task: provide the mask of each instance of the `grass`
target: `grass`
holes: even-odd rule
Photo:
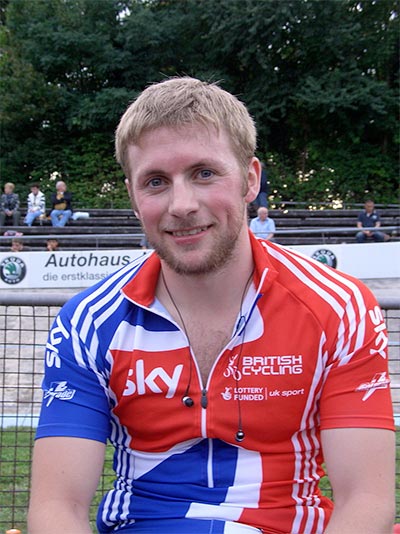
[[[0,447],[1,451],[0,462],[0,532],[13,528],[19,529],[22,534],[26,534],[26,517],[29,499],[29,489],[31,473],[31,455],[33,447],[35,431],[30,427],[14,427],[0,430]],[[114,476],[112,468],[113,449],[109,446],[106,452],[106,460],[102,478],[91,507],[90,514],[91,524],[94,530],[97,509],[101,499],[106,490],[112,487]]]
[[[0,430],[0,447],[1,451],[0,462],[0,532],[13,528],[17,528],[24,534],[26,533],[26,515],[29,498],[30,468],[32,450],[34,438],[34,430],[29,427],[14,427]],[[110,445],[107,449],[105,467],[102,479],[91,508],[90,517],[93,530],[95,526],[95,521],[98,505],[105,491],[111,487],[114,477],[112,469],[112,460],[113,452]],[[400,522],[400,426],[396,433],[397,456],[396,465],[396,519]],[[321,482],[322,492],[326,495],[331,496],[329,481],[326,477]]]

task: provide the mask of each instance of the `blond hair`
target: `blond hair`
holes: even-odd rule
[[[116,131],[116,138],[115,142],[116,158],[128,179],[130,174],[127,150],[129,145],[138,143],[141,135],[146,132],[161,127],[168,127],[177,128],[188,125],[201,124],[207,127],[213,126],[217,131],[224,130],[228,135],[239,162],[242,167],[246,170],[256,148],[256,130],[254,122],[245,105],[234,96],[214,83],[205,82],[189,77],[179,77],[166,80],[147,87],[128,108],[122,117]]]

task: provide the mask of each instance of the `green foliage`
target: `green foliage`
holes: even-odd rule
[[[35,432],[34,427],[19,427],[0,428],[1,457],[0,498],[0,526],[4,526],[7,530],[11,527],[19,529],[22,533],[27,532],[26,516],[28,508],[31,471],[31,463]],[[101,479],[90,508],[90,522],[93,529],[95,529],[97,510],[103,496],[113,485],[115,474],[112,468],[114,449],[109,443],[106,449],[105,460]]]
[[[53,188],[50,175],[57,170],[68,183],[82,208],[106,205],[125,206],[127,201],[120,172],[113,159],[113,133],[120,117],[127,106],[146,85],[172,75],[189,75],[220,82],[223,87],[237,95],[247,104],[256,121],[259,133],[258,148],[269,162],[270,176],[277,198],[321,202],[351,199],[360,203],[367,192],[380,202],[396,202],[398,191],[398,98],[399,94],[398,7],[394,0],[211,0],[7,0],[0,5],[3,25],[0,29],[1,167],[1,178],[14,181],[25,196],[29,175],[41,179],[45,188]]]
[[[113,157],[113,138],[94,134],[89,138],[85,137],[84,144],[82,139],[78,139],[69,146],[63,149],[64,165],[65,173],[63,177],[70,185],[70,189],[74,194],[74,198],[78,199],[80,208],[91,207],[103,208],[107,207],[122,208],[129,208],[129,201],[127,192],[125,187],[123,174]],[[73,204],[78,207],[76,203]]]

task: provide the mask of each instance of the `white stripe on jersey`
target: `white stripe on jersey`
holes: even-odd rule
[[[238,453],[237,464],[233,486],[228,489],[226,500],[231,503],[235,503],[247,508],[259,508],[260,493],[262,482],[262,471],[263,471],[261,454],[257,452],[238,447]],[[245,487],[245,494],[242,492]]]
[[[92,306],[91,310],[96,311],[106,304],[109,300],[114,298],[116,293],[119,293],[121,288],[127,283],[143,260],[141,257],[141,262],[137,261],[130,263],[112,275],[101,284],[96,290],[92,292],[84,299],[80,302],[75,311],[73,318],[73,324],[77,324],[82,315],[85,313],[86,315],[85,319],[81,327],[80,335],[84,341],[87,337],[92,317],[88,313],[88,311],[84,312],[85,308]],[[97,305],[97,303],[90,305],[90,301],[95,301],[100,295],[104,295]],[[117,282],[118,282],[114,288],[110,287]]]
[[[218,519],[223,520],[227,518],[232,521],[237,521],[240,517],[243,511],[243,507],[230,506],[232,505],[227,506],[222,503],[219,505],[192,502],[185,516],[187,518],[191,518],[202,519],[200,518],[208,519],[212,518],[218,520]]]
[[[238,454],[233,485],[229,487],[225,497],[225,502],[216,505],[192,502],[186,514],[186,518],[199,518],[228,519],[233,521],[237,521],[243,512],[244,508],[259,508],[260,493],[262,482],[262,462],[260,453],[242,448],[238,446]],[[224,529],[224,532],[235,532],[237,531]],[[258,529],[248,531],[250,532],[258,532]]]
[[[98,341],[96,330],[102,323],[110,317],[123,299],[120,295],[121,289],[131,278],[143,261],[141,256],[140,261],[136,260],[121,269],[106,279],[101,286],[91,293],[78,304],[71,319],[71,324],[76,330],[78,335],[74,339],[73,343],[74,355],[77,362],[81,367],[86,367],[81,351],[79,339],[90,349],[88,355],[90,367],[93,371],[98,372],[97,366],[95,361],[97,353]],[[93,322],[93,313],[105,306],[105,311],[96,320],[96,327],[93,332],[89,329]],[[113,300],[117,296],[117,304],[107,308],[107,303]],[[78,325],[83,316],[84,318],[83,322],[80,327]],[[96,300],[100,295],[102,297],[97,303]],[[92,336],[89,343],[89,336]],[[116,283],[115,287],[110,287]]]
[[[333,310],[341,320],[341,324],[338,334],[338,346],[334,356],[340,358],[340,365],[342,365],[350,360],[354,352],[362,345],[365,335],[365,320],[366,308],[359,288],[352,282],[335,271],[330,269],[328,274],[350,290],[348,293],[339,285],[332,282],[325,274],[323,264],[294,251],[284,253],[270,247],[267,243],[263,242],[263,245],[271,255],[283,264],[300,280],[331,306]],[[344,328],[343,319],[345,315],[349,325],[348,343],[342,347],[344,332]],[[347,303],[345,306],[339,302],[322,287],[328,287]],[[295,264],[296,261],[300,265],[313,277],[318,281],[318,284],[313,280],[305,275]],[[351,291],[355,296],[356,301],[358,308],[358,321],[351,298]],[[355,333],[357,338],[354,341],[354,348],[349,352],[349,344]]]
[[[366,326],[365,322],[366,308],[360,289],[355,283],[342,276],[336,270],[329,270],[329,275],[336,280],[349,289],[349,293],[345,293],[347,300],[346,312],[349,317],[350,330],[349,338],[353,336],[354,332],[356,333],[355,348],[351,353],[345,350],[340,358],[339,365],[343,365],[351,359],[353,352],[362,345],[365,335],[365,330]],[[307,257],[297,252],[293,251],[295,256],[309,261],[303,263],[307,270],[316,271],[311,265],[311,262],[320,268],[324,267],[318,261]],[[352,301],[348,298],[354,295],[357,306],[359,317],[355,317],[355,312]],[[329,287],[334,288],[331,285],[329,280],[323,275],[318,278]]]
[[[224,534],[260,534],[262,531],[257,528],[247,525],[239,523],[227,522],[224,527]]]
[[[202,438],[194,438],[177,444],[168,450],[163,452],[151,453],[131,449],[130,453],[134,458],[135,467],[131,479],[134,480],[138,479],[152,470],[173,455],[182,454],[193,447],[204,439]]]
[[[133,325],[124,321],[119,324],[116,332],[109,345],[109,350],[122,350],[131,351],[134,349],[149,352],[160,352],[168,350],[174,350],[182,348],[187,348],[187,343],[186,338],[180,330],[172,331],[152,331],[149,337],[148,331],[139,325]]]
[[[317,465],[316,458],[319,452],[319,446],[315,429],[315,420],[317,413],[317,404],[319,397],[316,393],[316,387],[320,387],[324,379],[324,372],[327,362],[328,355],[325,348],[326,339],[325,334],[322,334],[320,341],[316,368],[314,374],[299,430],[292,438],[295,458],[295,467],[294,480],[308,480],[312,486],[317,486],[320,477],[317,472]],[[297,483],[293,485],[292,496],[298,506],[296,506],[296,515],[293,524],[293,531],[298,533],[305,511],[305,499],[311,495],[310,489],[308,484],[299,484]],[[307,520],[307,525],[304,534],[311,534],[312,523]],[[324,512],[322,508],[319,511],[318,522],[323,524]],[[311,428],[311,431],[305,431],[304,428]],[[307,511],[311,512],[309,506]],[[320,529],[317,533],[322,532]]]

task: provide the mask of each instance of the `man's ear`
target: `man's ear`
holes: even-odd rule
[[[262,171],[261,163],[259,159],[253,156],[249,164],[247,176],[247,191],[245,197],[245,202],[249,203],[253,202],[259,193],[260,187],[261,169]]]

